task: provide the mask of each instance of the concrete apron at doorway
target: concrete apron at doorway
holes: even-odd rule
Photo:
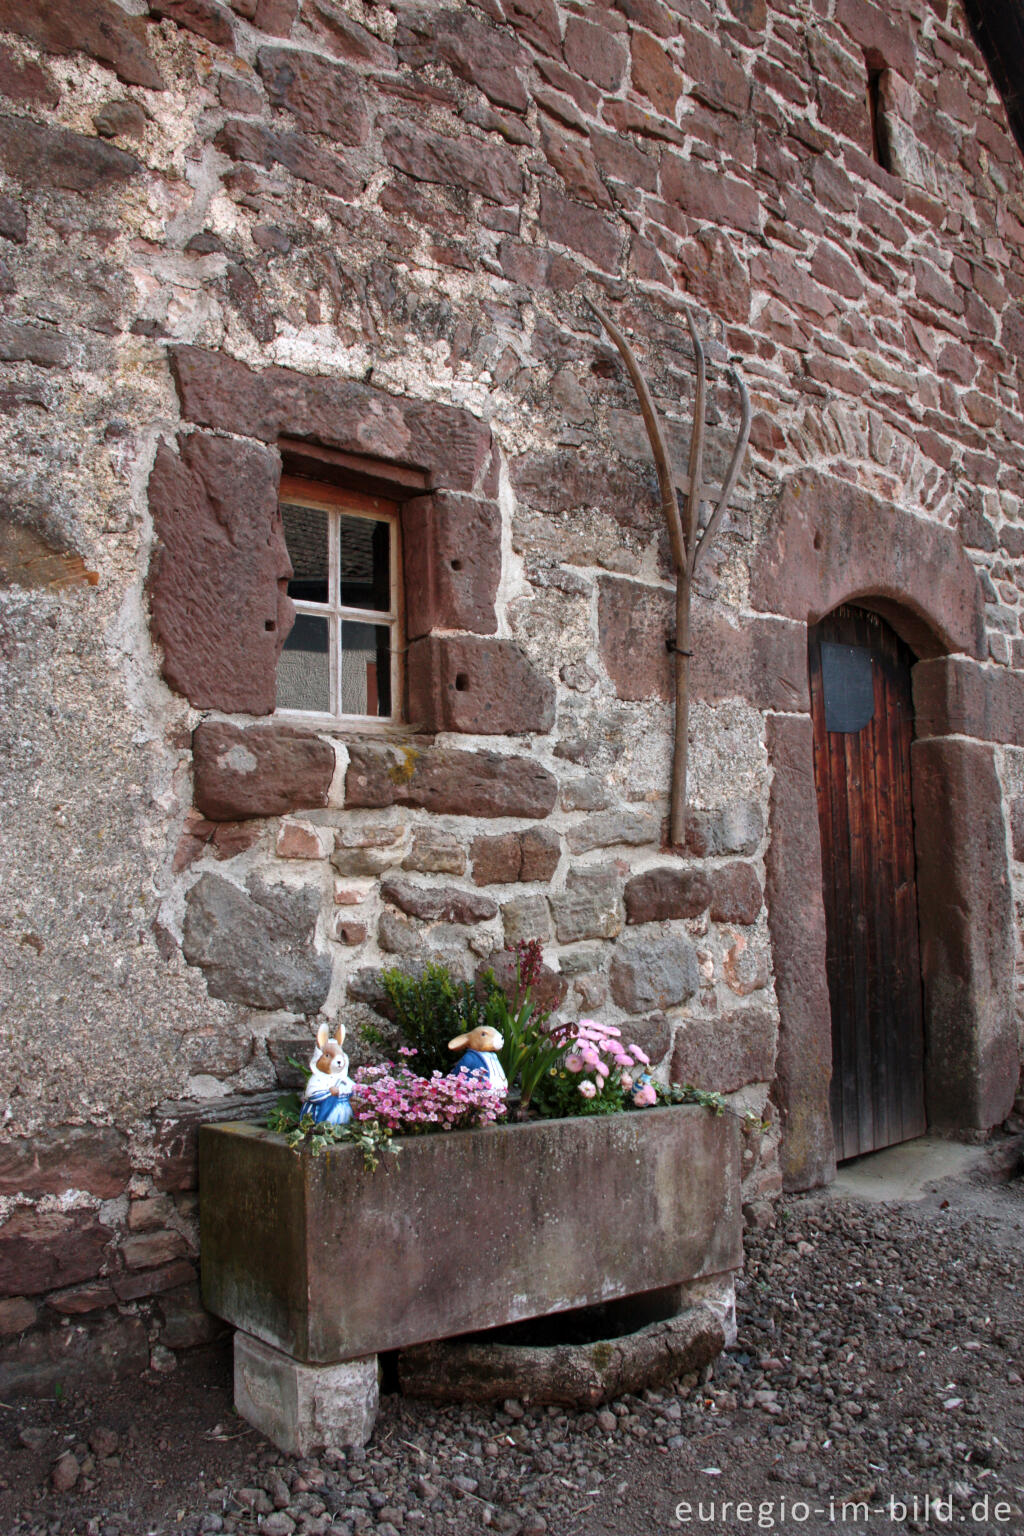
[[[821,1194],[830,1198],[892,1203],[917,1203],[935,1195],[942,1184],[988,1176],[1001,1180],[1011,1176],[1024,1144],[1024,1137],[1005,1137],[993,1143],[963,1144],[928,1135],[860,1157],[840,1166],[835,1179]]]

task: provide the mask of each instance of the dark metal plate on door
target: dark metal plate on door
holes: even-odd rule
[[[871,651],[866,648],[826,641],[821,641],[821,667],[826,731],[850,734],[860,731],[872,720],[874,713],[874,688]]]

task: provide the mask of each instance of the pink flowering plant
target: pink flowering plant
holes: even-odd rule
[[[658,1102],[658,1093],[647,1071],[649,1059],[641,1047],[631,1043],[624,1043],[619,1028],[591,1019],[583,1019],[578,1022],[556,1026],[552,1033],[560,1045],[559,1057],[538,1084],[533,1097],[534,1106],[545,1116],[565,1116],[614,1113],[629,1109],[650,1107]]]
[[[406,1135],[448,1131],[491,1124],[506,1114],[506,1100],[504,1092],[493,1087],[483,1071],[444,1075],[436,1070],[428,1077],[419,1076],[407,1063],[417,1052],[408,1048],[400,1048],[399,1054],[407,1059],[399,1063],[387,1062],[359,1067],[354,1074],[353,1111],[356,1122],[374,1122],[391,1134]]]

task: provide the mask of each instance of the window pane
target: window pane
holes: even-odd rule
[[[282,503],[281,507],[286,544],[295,575],[288,585],[288,593],[292,598],[312,602],[327,603],[329,599],[329,572],[328,515],[326,511],[295,504]]]
[[[342,620],[341,697],[341,713],[346,714],[376,716],[391,716],[391,627],[387,625],[374,625]]]
[[[279,660],[276,674],[277,688],[276,704],[280,708],[330,712],[329,628],[327,619],[298,613]]]
[[[391,606],[390,585],[390,526],[388,522],[343,515],[339,516],[339,564],[341,588],[340,602],[344,606],[388,612]]]

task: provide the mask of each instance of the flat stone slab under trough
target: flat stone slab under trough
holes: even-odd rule
[[[402,1139],[400,1153],[370,1174],[357,1147],[334,1147],[315,1157],[263,1128],[237,1123],[202,1127],[200,1134],[201,1246],[204,1302],[214,1313],[299,1361],[324,1365],[576,1308],[738,1269],[742,1261],[738,1120],[691,1105],[608,1116],[532,1122]]]

